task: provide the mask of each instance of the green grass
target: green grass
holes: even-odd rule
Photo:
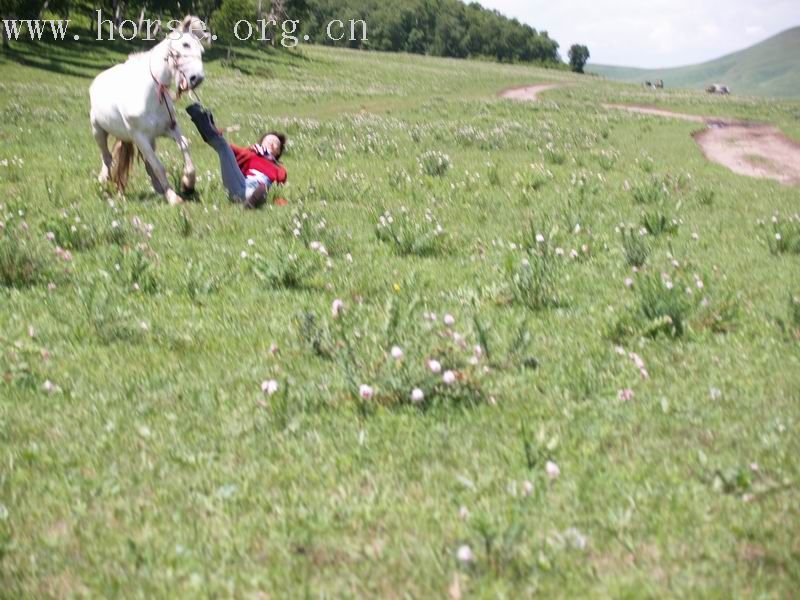
[[[589,65],[587,72],[596,73],[613,80],[636,83],[662,79],[668,87],[702,89],[711,84],[720,83],[728,85],[734,94],[788,98],[800,98],[800,27],[794,27],[748,48],[705,63],[681,67],[660,69],[645,69],[598,65]]]
[[[226,201],[214,156],[180,115],[200,171],[199,202],[172,209],[152,193],[140,164],[124,200],[97,186],[98,157],[86,118],[89,75],[124,56],[122,48],[18,46],[12,58],[0,53],[0,264],[10,265],[0,284],[0,591],[7,597],[74,596],[440,596],[458,589],[464,596],[789,597],[800,583],[798,560],[800,353],[797,311],[800,271],[797,253],[774,245],[774,229],[793,236],[798,190],[739,176],[706,161],[690,136],[694,124],[603,110],[602,102],[643,102],[642,89],[526,67],[306,47],[295,53],[239,52],[234,68],[211,59],[201,95],[221,125],[242,127],[230,140],[248,144],[259,131],[280,127],[290,135],[288,206],[246,213]],[[663,105],[703,115],[711,109],[777,124],[795,136],[798,104],[729,98],[721,105],[699,94],[666,91]],[[643,213],[662,213],[680,224],[673,232],[648,237],[643,260],[626,255],[620,231],[640,231]],[[548,81],[573,83],[530,105],[498,100],[495,93],[510,86]],[[663,182],[654,202],[640,203],[628,189],[646,190],[651,181]],[[180,153],[164,140],[159,152],[173,173]],[[428,360],[436,359],[457,381],[447,385]],[[475,561],[459,562],[459,548],[467,545]],[[270,379],[279,385],[271,396],[260,389]],[[424,391],[424,402],[410,401],[413,388]],[[450,169],[438,168],[438,153],[448,156]],[[558,464],[560,477],[549,476],[547,462]]]

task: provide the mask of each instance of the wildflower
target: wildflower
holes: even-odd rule
[[[442,377],[443,381],[446,385],[450,385],[454,384],[456,380],[456,376],[454,372],[450,370],[444,372]]]
[[[666,280],[664,283],[665,287],[669,290],[672,290],[674,286],[673,282],[670,280]]]
[[[572,249],[570,252],[570,258],[575,259],[577,259],[579,255],[576,249]]]
[[[49,394],[53,393],[57,390],[57,386],[50,381],[51,380],[46,380],[43,385],[42,387],[43,391]]]
[[[523,482],[523,495],[528,496],[532,494],[534,488],[533,483],[527,480]]]
[[[443,318],[443,321],[445,325],[449,327],[454,325],[455,323],[455,318],[450,314],[445,314]]]
[[[775,236],[776,241],[781,241],[782,239],[782,237],[780,233],[776,233]]]
[[[46,236],[45,236],[48,241],[54,241],[55,239],[55,234],[52,232],[50,231],[46,233]]]
[[[469,511],[466,506],[462,505],[459,510],[459,517],[463,520],[467,520],[469,517]]]
[[[564,251],[562,248],[558,247],[555,250],[555,254],[558,256],[563,257],[564,255]]]
[[[549,478],[553,480],[557,479],[560,475],[560,469],[556,463],[552,461],[547,461],[545,466],[545,470]]]
[[[581,226],[580,224],[576,224],[573,231],[574,231],[575,234],[579,234],[581,231]]]
[[[418,404],[424,400],[424,391],[419,388],[414,388],[412,391],[410,396],[412,403]]]
[[[704,284],[702,280],[698,279],[696,281],[696,286],[698,289],[702,289],[704,288]]]
[[[331,310],[333,318],[338,318],[344,309],[344,303],[339,299],[335,299],[332,304]]]
[[[293,235],[296,237],[300,237],[301,233],[299,229],[297,228],[296,227],[293,231]]]
[[[113,220],[111,224],[111,228],[114,229],[115,229],[119,228],[120,224],[119,221],[115,220]]]
[[[353,262],[353,258],[351,254],[349,253],[347,253],[345,257],[345,259],[348,263],[352,263]]]
[[[543,235],[539,233],[537,233],[535,237],[536,242],[539,243],[544,243],[545,239]]]
[[[248,239],[247,242],[248,246],[254,246],[255,243],[253,239]]]
[[[430,370],[433,373],[437,373],[437,374],[441,372],[441,363],[435,359],[431,359],[427,361],[427,366]]]
[[[404,355],[404,354],[403,350],[398,346],[396,345],[391,348],[391,355],[395,360],[399,360],[403,359]]]
[[[634,284],[634,282],[632,278],[626,278],[624,281],[625,286],[629,288],[631,288]]]
[[[588,254],[589,250],[589,248],[588,244],[584,244],[581,246],[581,250],[584,254]]]
[[[248,255],[247,256],[247,252],[243,250],[242,252],[241,250],[240,256],[242,259],[246,259]]]
[[[633,399],[634,395],[633,390],[629,388],[625,388],[618,391],[618,396],[619,400],[625,402]]]
[[[261,387],[261,391],[266,395],[270,396],[276,393],[279,389],[279,385],[277,381],[273,379],[269,380],[262,381]]]
[[[468,564],[474,562],[475,558],[474,553],[468,545],[463,545],[458,548],[457,553],[457,557],[460,562],[464,564]]]
[[[362,399],[367,400],[371,399],[373,395],[374,391],[372,387],[363,383],[359,388],[359,394]]]
[[[699,240],[699,234],[695,232],[691,236],[694,241],[695,241]]]

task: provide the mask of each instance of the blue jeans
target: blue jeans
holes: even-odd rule
[[[220,162],[222,182],[232,201],[242,203],[246,203],[253,191],[263,182],[269,189],[270,183],[268,178],[263,181],[258,178],[244,176],[239,167],[232,149],[222,135],[218,134],[209,141],[209,145],[217,152]]]

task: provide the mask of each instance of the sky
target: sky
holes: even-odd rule
[[[800,24],[800,0],[478,0],[480,4],[526,23],[539,30],[547,31],[559,44],[562,58],[573,43],[587,44],[591,54],[590,63],[651,68],[681,66],[706,61],[752,45],[784,30]]]

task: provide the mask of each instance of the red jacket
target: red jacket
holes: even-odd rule
[[[269,178],[272,183],[282,184],[286,182],[287,176],[286,169],[268,156],[262,156],[250,148],[244,148],[231,144],[231,148],[235,156],[238,165],[245,177],[253,175],[250,171],[255,171],[264,175]]]

